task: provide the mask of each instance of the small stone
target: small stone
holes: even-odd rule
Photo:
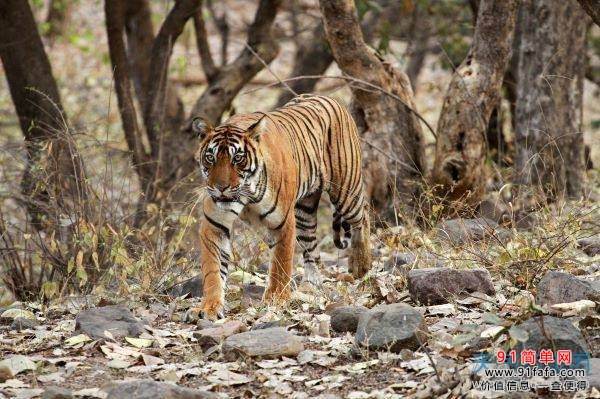
[[[577,241],[578,247],[587,255],[591,257],[598,255],[600,255],[600,235],[595,235],[595,236],[583,238]]]
[[[223,352],[226,358],[234,360],[240,356],[261,357],[295,356],[305,348],[301,338],[289,332],[285,328],[279,327],[266,329],[254,330],[233,335],[227,338],[223,344]]]
[[[115,339],[121,339],[127,336],[132,337],[136,337],[145,331],[144,326],[140,321],[136,319],[128,308],[118,305],[88,309],[80,312],[76,318],[76,331],[82,332],[95,339],[106,339],[105,331],[110,332]]]
[[[55,386],[46,387],[42,395],[42,399],[69,399],[73,398],[73,395],[71,391],[65,388],[63,388]]]
[[[242,295],[241,304],[244,309],[249,307],[256,306],[262,303],[262,299],[265,291],[265,287],[255,284],[249,283],[251,284],[244,284],[242,291]]]
[[[174,285],[165,291],[172,297],[181,297],[187,295],[186,298],[201,298],[203,294],[203,288],[202,279],[200,276],[196,276]]]
[[[272,321],[258,323],[252,326],[250,330],[252,331],[277,327],[286,327],[290,324],[284,320],[277,319]]]
[[[172,384],[147,380],[138,380],[119,383],[115,385],[107,391],[107,399],[122,399],[126,398],[131,399],[214,399],[219,398],[218,394],[206,391],[180,387]]]
[[[468,293],[479,292],[489,295],[494,295],[495,291],[489,271],[485,269],[471,269],[433,268],[427,268],[423,269],[414,269],[409,271],[408,276],[408,288],[413,302],[429,305],[448,303],[454,297],[460,294]]]
[[[199,319],[196,324],[199,330],[207,329],[208,328],[212,328],[216,326],[215,323],[209,320],[205,319]]]
[[[479,216],[484,219],[488,219],[499,223],[503,222],[505,218],[508,218],[509,214],[509,208],[497,192],[493,192],[486,195],[479,205]]]
[[[16,331],[20,331],[28,329],[32,329],[36,327],[36,326],[40,324],[34,319],[30,319],[18,317],[13,320],[13,321],[11,325],[11,329]]]
[[[584,338],[579,330],[567,319],[549,316],[535,316],[516,326],[520,330],[527,332],[527,339],[523,342],[519,341],[515,347],[518,354],[524,349],[532,349],[538,352],[543,349],[558,350],[571,350],[574,359],[576,360],[578,355],[584,354],[588,354],[590,350]]]
[[[537,289],[536,302],[541,305],[552,305],[562,303],[568,303],[586,299],[594,301],[600,301],[600,281],[589,281],[578,278],[570,274],[556,271],[548,271],[537,285]]]
[[[415,350],[427,341],[427,336],[428,330],[424,319],[420,312],[406,304],[400,303],[394,304],[382,305],[361,314],[357,328],[355,340],[357,344],[375,350],[387,350],[398,353],[403,349]]]
[[[444,221],[437,225],[437,235],[440,240],[446,241],[454,245],[460,245],[481,240],[488,239],[494,235],[501,239],[505,239],[508,235],[508,231],[502,228],[493,220],[485,218],[463,219],[459,218]]]
[[[369,310],[365,306],[342,306],[342,307],[338,307],[332,310],[331,314],[331,328],[335,331],[341,333],[348,332],[355,333],[357,328],[360,315]]]
[[[220,343],[228,337],[234,334],[241,332],[245,330],[245,325],[240,321],[234,320],[218,325],[214,325],[214,327],[204,329],[194,332],[193,335],[198,341],[202,348],[209,348]]]

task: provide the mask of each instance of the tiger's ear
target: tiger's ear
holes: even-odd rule
[[[256,141],[260,141],[260,137],[267,129],[267,123],[268,121],[265,113],[263,116],[249,127],[248,132],[248,136],[252,139]]]
[[[189,129],[195,135],[201,140],[205,138],[209,133],[213,131],[212,125],[207,121],[201,117],[194,117],[191,121]]]

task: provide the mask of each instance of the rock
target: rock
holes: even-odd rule
[[[63,388],[55,386],[46,387],[42,395],[42,399],[70,399],[74,397],[71,391],[65,388]]]
[[[260,263],[256,268],[256,272],[262,274],[268,275],[269,273],[269,269],[270,267],[268,263]]]
[[[240,321],[234,320],[218,325],[214,325],[214,327],[207,328],[194,332],[193,335],[198,341],[201,347],[206,349],[218,344],[219,344],[228,337],[234,334],[245,331],[245,325]]]
[[[207,329],[208,328],[212,328],[216,326],[217,325],[213,322],[209,320],[205,319],[199,319],[196,324],[199,330]]]
[[[341,306],[333,309],[330,315],[331,317],[331,327],[334,331],[342,333],[346,332],[350,332],[355,333],[357,328],[360,315],[368,310],[365,306]]]
[[[488,193],[479,205],[478,213],[481,218],[495,221],[497,223],[503,222],[505,218],[508,218],[510,212],[509,208],[506,204],[500,197],[499,193]]]
[[[589,364],[589,373],[586,377],[588,381],[590,388],[600,389],[600,358],[591,358]]]
[[[518,325],[517,329],[526,331],[528,336],[524,342],[519,341],[515,348],[518,354],[524,349],[532,349],[538,351],[542,349],[563,350],[571,350],[575,361],[577,354],[588,354],[590,350],[584,338],[579,330],[567,319],[549,316],[535,316]]]
[[[494,235],[504,240],[508,235],[508,231],[498,226],[496,222],[490,219],[485,218],[463,219],[458,218],[444,221],[438,224],[437,228],[437,235],[440,240],[446,241],[454,245],[460,245],[475,241],[479,241],[490,238]]]
[[[115,339],[121,339],[127,336],[132,337],[136,337],[145,331],[144,326],[140,321],[136,319],[128,308],[118,305],[113,306],[109,306],[94,308],[82,311],[76,316],[76,330],[82,332],[95,339],[102,339],[107,338],[103,331],[109,331]]]
[[[254,357],[267,357],[290,356],[295,356],[305,348],[301,338],[289,332],[285,328],[279,327],[265,329],[254,330],[233,335],[227,338],[222,345],[223,352],[228,359],[235,359],[240,355]]]
[[[242,295],[241,304],[243,308],[246,308],[258,305],[262,303],[262,299],[265,291],[265,287],[255,284],[249,283],[251,284],[244,284],[242,291]]]
[[[428,330],[424,319],[420,312],[406,304],[400,303],[394,304],[382,305],[361,314],[357,328],[355,340],[357,344],[375,350],[389,350],[397,353],[404,349],[415,350],[427,341],[427,336]]]
[[[34,319],[30,319],[18,317],[13,320],[13,321],[11,325],[11,329],[13,330],[20,331],[27,329],[32,329],[38,325],[40,324]]]
[[[489,295],[494,295],[495,291],[489,271],[485,269],[477,269],[461,270],[449,268],[427,268],[423,269],[414,269],[408,272],[408,288],[413,302],[429,305],[448,303],[451,298],[463,293],[467,293],[480,292]]]
[[[201,276],[196,276],[174,285],[167,289],[166,292],[172,297],[181,297],[185,295],[189,298],[201,298],[203,293],[203,287],[202,280]]]
[[[587,255],[591,257],[598,255],[600,255],[600,235],[579,239],[577,242],[579,248]]]
[[[551,305],[561,303],[568,303],[586,299],[594,301],[600,301],[600,281],[589,281],[578,278],[570,274],[556,271],[548,271],[537,285],[537,289],[536,302],[541,305]]]
[[[218,394],[206,391],[180,387],[167,383],[158,382],[150,380],[137,380],[119,383],[110,388],[107,392],[107,399],[122,399],[126,398],[131,399],[208,399],[219,398]]]

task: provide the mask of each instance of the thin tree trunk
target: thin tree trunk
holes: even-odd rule
[[[73,0],[51,0],[49,6],[46,22],[48,25],[48,29],[46,33],[46,37],[53,38],[59,36],[64,35],[69,24],[72,10]]]
[[[517,147],[516,170],[519,174],[517,181],[526,186],[533,185],[542,189],[549,199],[565,196],[579,198],[583,193],[585,174],[583,135],[581,130],[583,81],[585,70],[585,58],[586,14],[575,0],[556,1],[550,0],[525,0],[523,4],[522,34],[519,64],[519,85],[517,95],[516,120],[516,143]]]
[[[321,0],[320,3],[327,37],[337,63],[345,74],[376,86],[400,98],[401,102],[380,91],[358,83],[351,86],[354,99],[354,115],[363,140],[363,169],[366,192],[381,220],[393,223],[397,221],[398,211],[418,195],[421,176],[421,142],[422,134],[419,120],[407,107],[414,108],[412,91],[407,76],[380,59],[373,50],[364,41],[353,0]]]
[[[472,45],[468,55],[454,73],[444,101],[437,129],[436,157],[431,179],[440,195],[450,201],[462,200],[469,204],[475,204],[481,199],[485,188],[484,164],[487,153],[485,134],[489,119],[493,109],[498,104],[504,72],[509,60],[517,8],[515,0],[483,0],[479,3],[477,22]]]
[[[0,54],[13,101],[25,139],[27,163],[22,182],[23,200],[27,203],[30,215],[38,227],[57,227],[45,225],[57,222],[61,212],[66,213],[72,211],[69,207],[75,201],[85,199],[87,195],[83,165],[73,144],[55,80],[31,10],[27,1],[17,0],[3,0],[0,4]]]

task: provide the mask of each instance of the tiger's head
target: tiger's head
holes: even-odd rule
[[[255,193],[263,165],[261,161],[262,157],[259,146],[260,142],[260,136],[266,127],[267,119],[263,116],[246,129],[233,125],[226,124],[214,128],[205,120],[201,118],[193,118],[191,125],[192,131],[201,139],[200,146],[195,157],[206,180],[206,190],[216,204],[224,207],[233,203],[245,203],[247,198]]]

